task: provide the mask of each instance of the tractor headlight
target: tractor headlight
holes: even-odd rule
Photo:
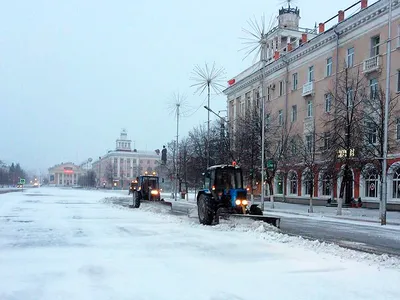
[[[241,201],[239,200],[237,200],[235,201],[236,205],[240,205],[241,203]]]
[[[248,206],[248,201],[246,200],[242,200],[242,205],[246,206],[247,204]]]
[[[152,190],[151,193],[151,195],[158,195],[158,190]]]

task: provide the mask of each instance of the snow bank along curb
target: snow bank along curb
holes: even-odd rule
[[[400,269],[400,259],[384,254],[380,255],[363,252],[344,248],[332,243],[316,240],[311,240],[298,236],[292,236],[281,232],[278,228],[260,221],[240,220],[224,223],[214,226],[204,226],[186,216],[182,215],[181,216],[169,214],[171,208],[161,205],[157,206],[144,204],[138,209],[142,212],[148,213],[158,218],[161,218],[163,222],[184,224],[193,227],[202,227],[206,230],[233,231],[247,234],[264,240],[271,243],[288,244],[308,250],[310,250],[321,256],[329,255],[339,257],[341,261],[348,260],[354,261],[391,268]],[[115,203],[126,199],[126,197],[111,197],[102,199],[101,202],[105,203],[119,209],[128,210],[133,210],[126,206]]]
[[[353,216],[342,216],[332,215],[317,213],[309,214],[311,213],[301,212],[296,212],[279,209],[264,209],[265,212],[272,214],[281,214],[294,215],[311,218],[319,218],[331,221],[339,220],[343,220],[356,221],[362,223],[364,222],[372,224],[380,224],[379,220],[368,218]],[[388,225],[396,226],[400,226],[400,222],[394,222],[389,220],[387,224]]]

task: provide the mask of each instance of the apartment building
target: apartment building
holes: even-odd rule
[[[259,62],[228,81],[229,86],[224,92],[227,96],[228,114],[231,130],[235,131],[239,125],[237,121],[250,106],[259,106],[263,98],[266,110],[266,122],[272,122],[290,124],[294,131],[302,135],[306,142],[311,140],[310,134],[313,130],[322,132],[321,120],[332,111],[332,93],[337,93],[338,78],[344,69],[358,70],[370,86],[371,91],[376,91],[378,87],[385,89],[386,81],[386,66],[388,30],[388,16],[389,0],[382,0],[368,6],[368,0],[361,0],[351,7],[360,6],[357,13],[347,16],[349,9],[340,10],[332,19],[320,23],[316,29],[299,28],[300,11],[290,7],[279,9],[278,26],[266,34],[266,46],[262,49]],[[391,133],[394,142],[388,163],[388,208],[400,207],[400,114],[391,116],[394,129]],[[277,173],[274,183],[274,194],[278,197],[285,195],[288,202],[306,203],[309,196],[309,189],[304,178],[304,168],[295,166],[289,172],[285,172],[285,180]],[[390,83],[391,93],[394,98],[400,91],[400,1],[392,0],[391,47],[391,60]],[[380,188],[378,177],[375,172],[368,176],[363,172],[352,169],[354,184],[351,192],[356,200],[360,196],[362,201],[371,207],[377,206]],[[313,192],[314,197],[325,202],[327,198],[338,196],[341,178],[330,185],[317,184]],[[336,19],[337,23],[327,28],[330,23]],[[317,174],[316,178],[321,178],[324,174]]]

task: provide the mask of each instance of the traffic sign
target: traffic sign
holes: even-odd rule
[[[267,169],[270,170],[274,170],[275,166],[274,165],[274,161],[272,159],[268,159],[270,160],[267,160]]]

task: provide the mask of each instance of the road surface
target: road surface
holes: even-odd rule
[[[265,215],[275,215],[281,217],[281,224],[280,228],[283,233],[301,236],[311,239],[315,239],[323,241],[332,242],[344,247],[371,253],[396,255],[400,257],[400,227],[396,231],[392,229],[393,226],[388,228],[377,226],[373,226],[376,224],[336,220],[329,221],[328,218],[312,218],[294,215],[286,216],[282,216],[279,213],[265,212]],[[196,208],[195,204],[176,201],[172,201],[173,205],[173,210],[178,213],[195,215]]]
[[[397,263],[388,265],[374,260],[372,255],[357,260],[349,250],[336,249],[334,254],[331,246],[320,246],[330,251],[316,251],[309,245],[289,240],[280,234],[258,225],[250,231],[220,225],[212,227],[200,225],[169,214],[160,214],[143,206],[139,209],[129,209],[121,205],[127,198],[113,192],[47,188],[41,188],[20,193],[0,194],[0,300],[107,299],[219,300],[276,299],[363,299],[400,299],[400,290],[394,282],[400,282],[400,271]],[[348,278],[361,279],[362,284],[349,284]]]

